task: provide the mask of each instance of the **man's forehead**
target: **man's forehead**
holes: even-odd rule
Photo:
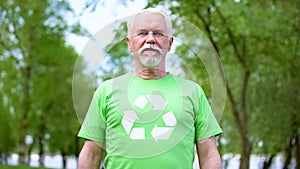
[[[150,13],[146,12],[137,15],[134,20],[134,25],[136,29],[150,29],[146,27],[152,26],[156,28],[157,29],[165,29],[166,27],[166,22],[164,18],[161,14],[157,13]]]
[[[148,31],[157,32],[166,33],[167,30],[165,30],[167,29],[159,26],[160,27],[150,27],[140,26],[136,26],[134,30],[132,31],[137,32],[150,32]]]
[[[150,22],[148,21],[155,22],[153,21],[158,22],[165,22],[164,16],[158,13],[143,12],[145,13],[141,13],[135,16],[134,20],[135,24],[137,22]]]
[[[150,32],[148,31],[157,32],[162,32],[162,33],[166,31],[165,29],[161,28],[149,28],[141,27],[137,27],[135,30],[135,32]]]

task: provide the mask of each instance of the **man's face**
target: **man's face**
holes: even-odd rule
[[[163,16],[159,14],[153,13],[142,13],[137,15],[133,24],[132,32],[131,36],[127,38],[127,41],[129,49],[133,53],[135,58],[143,65],[147,67],[154,67],[160,64],[164,64],[165,57],[168,51],[170,51],[173,40],[171,37],[168,37],[168,32],[166,23]]]

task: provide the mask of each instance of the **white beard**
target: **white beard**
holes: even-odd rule
[[[145,44],[138,52],[138,57],[142,65],[146,66],[147,67],[154,67],[160,64],[162,60],[163,51],[155,45]],[[150,50],[147,50],[148,49]]]

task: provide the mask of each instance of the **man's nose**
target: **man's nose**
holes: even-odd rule
[[[154,36],[153,32],[149,32],[146,38],[146,43],[151,44],[155,44],[156,42],[156,40]]]

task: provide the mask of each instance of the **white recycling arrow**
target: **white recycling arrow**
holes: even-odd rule
[[[127,133],[128,134],[129,134],[132,128],[134,123],[138,118],[138,117],[134,111],[127,111],[123,113],[125,114],[124,115],[121,122],[123,126]]]
[[[167,126],[172,127],[176,126],[177,122],[175,115],[174,115],[173,111],[171,111],[167,113],[162,116],[163,121],[164,121]]]
[[[145,139],[145,129],[143,128],[133,128],[130,134],[130,138],[133,139]]]
[[[177,121],[173,111],[170,111],[168,112],[162,116],[162,118],[164,122],[167,127],[158,127],[156,123],[153,129],[152,128],[151,134],[155,141],[158,142],[158,140],[168,140],[173,131],[177,123]],[[140,127],[136,128],[133,127],[136,120],[139,119],[135,112],[136,111],[130,110],[132,111],[126,111],[124,112],[123,117],[121,123],[125,130],[127,134],[129,134],[130,139],[137,139],[144,140],[145,138],[145,128]],[[164,110],[168,102],[164,100],[162,96],[154,94],[155,95],[139,95],[132,104],[141,109],[145,109],[150,103],[152,105],[151,109],[154,110]]]
[[[148,103],[149,102],[147,98],[143,95],[139,95],[141,96],[137,97],[133,103],[134,105],[141,109],[144,109]]]
[[[162,97],[163,96],[157,95],[147,95],[147,97],[151,103],[152,107],[153,105],[152,110],[163,110],[167,104],[167,100],[166,102]]]
[[[167,140],[170,136],[173,131],[174,128],[172,127],[158,127],[157,124],[156,124],[153,129],[152,128],[151,134],[155,141],[158,142],[158,140]]]

